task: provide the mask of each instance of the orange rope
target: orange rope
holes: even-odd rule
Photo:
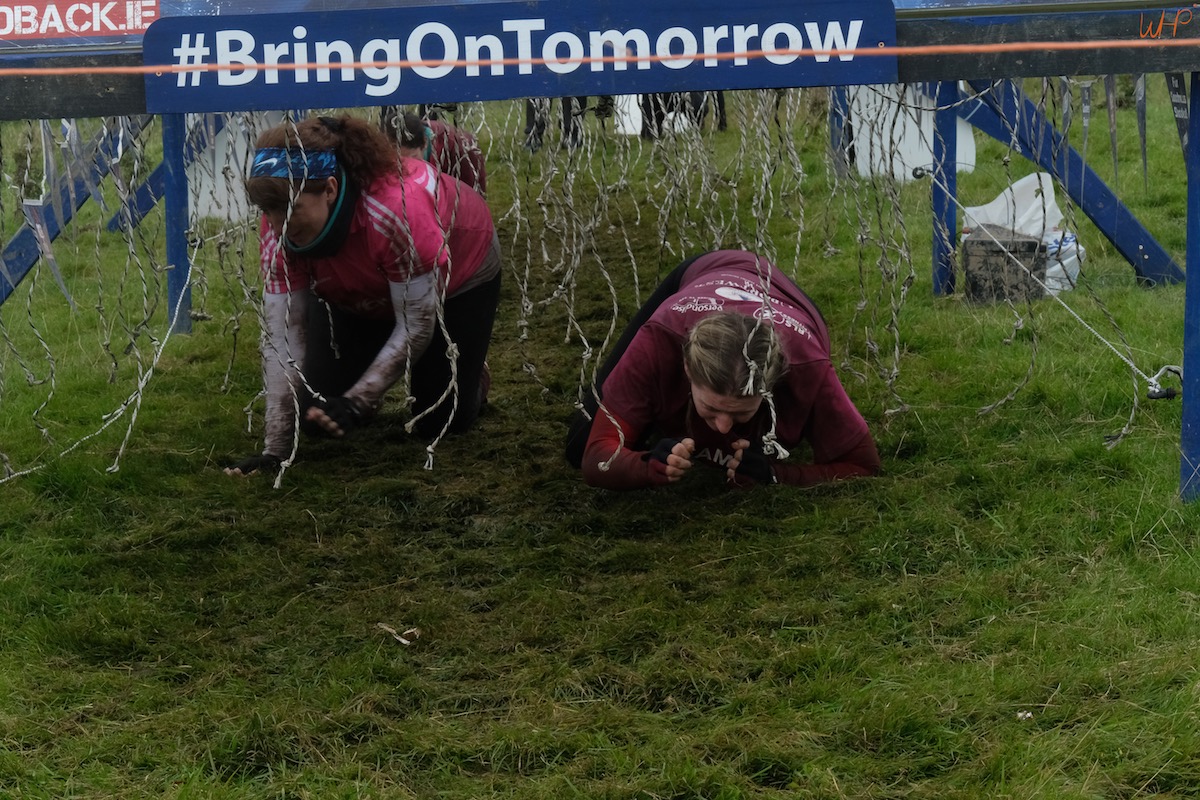
[[[918,56],[1039,52],[1054,52],[1191,47],[1200,48],[1200,38],[1113,40],[1066,42],[1021,42],[982,44],[957,44],[906,46],[885,46],[841,50],[783,49],[770,51],[756,50],[734,53],[683,55],[611,56],[553,60],[555,64],[630,63],[671,61],[685,58],[709,60],[758,59],[767,57],[794,56],[800,57],[821,56],[837,57]],[[426,61],[313,62],[247,65],[233,64],[110,66],[15,68],[0,68],[0,77],[11,77],[41,75],[71,76],[80,75],[167,74],[201,72],[242,71],[246,69],[292,71],[327,68],[339,69],[437,67],[488,67],[496,65],[513,66],[524,64],[544,65],[552,61],[543,58],[478,60]]]

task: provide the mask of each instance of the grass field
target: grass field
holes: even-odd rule
[[[49,275],[5,307],[0,449],[29,474],[0,485],[0,796],[19,798],[1125,798],[1194,796],[1200,783],[1200,564],[1196,564],[1200,511],[1178,500],[1180,401],[1146,401],[1145,388],[1107,342],[1147,373],[1182,360],[1183,286],[1144,287],[1081,213],[1067,211],[1088,252],[1084,286],[1061,296],[1089,327],[1051,299],[1009,308],[932,295],[928,185],[835,180],[827,165],[820,110],[796,116],[790,155],[760,188],[739,152],[756,147],[736,130],[702,134],[711,156],[695,163],[667,142],[619,161],[597,148],[586,166],[550,149],[532,156],[492,129],[488,194],[511,259],[492,354],[492,399],[475,432],[440,442],[432,471],[397,410],[345,442],[307,442],[277,490],[268,476],[232,481],[219,468],[260,446],[243,410],[259,389],[255,315],[238,294],[253,281],[254,236],[246,225],[230,257],[250,278],[204,273],[208,318],[169,342],[143,397],[128,449],[110,474],[124,423],[63,458],[56,455],[126,397],[140,367],[120,350],[143,305],[137,272],[121,279],[123,255],[87,217],[59,258],[82,311],[71,315]],[[826,313],[844,382],[875,432],[886,470],[880,478],[806,489],[731,491],[706,472],[668,490],[615,494],[588,489],[560,456],[585,349],[623,319],[686,248],[767,244]],[[1132,109],[1122,109],[1118,194],[1181,262],[1185,238],[1183,165],[1166,95],[1152,78],[1150,173],[1143,182]],[[977,171],[959,178],[963,203],[983,204],[1031,166],[981,139]],[[1096,119],[1087,154],[1103,178],[1112,179],[1106,127]],[[107,297],[115,367],[107,366],[90,306]],[[54,353],[56,387],[26,379],[46,372],[34,330]],[[160,299],[147,335],[161,338],[165,315]],[[94,239],[113,249],[94,270]],[[572,304],[552,300],[564,284]]]

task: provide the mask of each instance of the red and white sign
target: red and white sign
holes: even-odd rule
[[[32,0],[18,4],[0,4],[0,38],[6,41],[76,37],[119,37],[125,35],[141,35],[159,16],[158,0]]]

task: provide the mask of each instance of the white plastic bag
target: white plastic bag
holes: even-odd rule
[[[1047,268],[1044,282],[1049,295],[1054,296],[1060,292],[1075,288],[1080,270],[1080,265],[1086,254],[1084,249],[1078,242],[1076,235],[1065,231],[1057,230],[1046,234],[1048,238],[1043,239],[1047,246]]]
[[[1010,229],[1020,234],[1041,239],[1047,232],[1060,226],[1064,217],[1056,203],[1053,181],[1049,173],[1033,173],[1015,182],[987,205],[964,208],[964,234],[984,224],[991,224]]]

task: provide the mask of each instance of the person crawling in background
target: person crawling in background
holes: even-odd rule
[[[567,462],[581,469],[588,485],[619,490],[663,485],[679,481],[698,462],[724,469],[728,481],[735,486],[782,484],[797,486],[878,474],[881,464],[876,445],[861,414],[847,395],[833,368],[827,328],[815,304],[787,277],[763,257],[743,250],[718,250],[685,260],[664,280],[631,321],[595,377],[600,402],[590,395],[570,427],[566,448]],[[812,448],[812,463],[798,463],[790,452],[806,442]]]
[[[474,189],[482,196],[486,196],[486,167],[485,158],[476,138],[472,133],[436,119],[425,119],[411,112],[402,112],[399,106],[383,106],[381,114],[381,126],[385,135],[398,146],[401,156],[425,160]]]
[[[490,383],[486,358],[499,299],[501,272],[500,248],[489,209],[479,193],[420,159],[402,158],[375,124],[347,116],[312,118],[271,128],[259,137],[247,185],[248,198],[264,212],[260,228],[260,260],[264,283],[264,325],[261,342],[266,396],[265,438],[263,451],[225,469],[238,476],[276,467],[294,455],[296,426],[314,436],[342,437],[377,413],[387,392],[410,373],[409,395],[417,432],[425,439],[463,431],[474,425]]]

